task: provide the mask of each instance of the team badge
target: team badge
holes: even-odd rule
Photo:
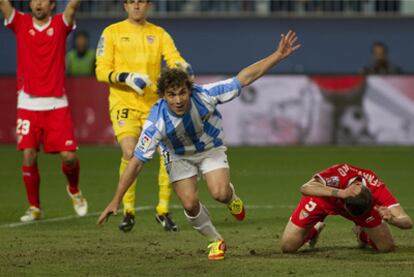
[[[68,140],[65,142],[65,146],[70,146],[74,144],[73,140]]]
[[[340,186],[339,185],[339,177],[337,176],[333,176],[328,178],[327,177],[326,182],[327,186],[336,187]]]
[[[146,152],[146,151],[148,148],[151,142],[151,138],[148,136],[144,134],[141,138],[138,144],[138,149],[144,152]]]
[[[28,31],[30,35],[35,36],[35,31],[32,29],[31,29]]]
[[[47,33],[48,36],[53,36],[54,32],[54,29],[53,28],[49,28],[46,33]]]
[[[147,40],[149,44],[153,44],[155,40],[155,36],[151,35],[148,35],[147,38]]]
[[[99,56],[103,56],[104,52],[104,38],[105,37],[101,36],[98,43],[96,55]]]
[[[301,220],[309,216],[309,215],[310,214],[302,209],[300,212],[299,219]]]

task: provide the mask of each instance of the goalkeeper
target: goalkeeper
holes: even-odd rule
[[[133,153],[142,129],[151,107],[158,99],[155,82],[160,75],[162,58],[164,59],[168,67],[179,67],[191,73],[191,68],[181,56],[169,34],[162,28],[147,21],[147,14],[151,6],[151,1],[125,0],[123,4],[127,15],[127,19],[111,25],[104,29],[99,41],[96,54],[96,76],[99,82],[108,82],[110,87],[109,101],[110,115],[116,139],[121,148],[122,154],[119,173],[123,174]],[[177,231],[177,226],[169,216],[169,203],[171,196],[171,189],[166,171],[161,157],[158,182],[159,182],[159,202],[156,208],[156,220],[168,231]],[[123,198],[124,216],[118,228],[125,232],[130,231],[135,223],[135,197],[136,179]]]

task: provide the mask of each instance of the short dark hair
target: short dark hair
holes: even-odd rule
[[[147,3],[149,3],[153,0],[146,0]],[[122,1],[125,3],[126,3],[129,1],[127,0]]]
[[[56,0],[49,0],[49,2],[50,4],[55,3],[56,3]],[[31,2],[33,0],[28,1]]]
[[[168,69],[170,68],[166,68],[162,70],[162,71],[157,83],[157,93],[160,97],[164,97],[166,90],[170,88],[174,88],[178,87],[185,86],[190,90],[192,90],[193,86],[193,82],[191,76],[183,70],[176,68]]]
[[[372,44],[372,49],[376,47],[380,47],[383,48],[384,52],[387,54],[388,52],[388,48],[386,44],[385,43],[380,41],[377,41]]]
[[[76,31],[75,37],[83,37],[89,40],[89,33],[86,31],[82,30],[77,32]]]
[[[345,205],[350,214],[354,216],[360,216],[366,213],[371,207],[373,201],[372,198],[372,194],[370,190],[370,189],[365,186],[361,186],[361,191],[358,195],[354,197],[350,197],[345,199]]]

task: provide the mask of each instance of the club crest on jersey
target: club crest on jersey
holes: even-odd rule
[[[28,31],[31,36],[35,36],[35,31],[32,29],[31,29]]]
[[[301,220],[309,216],[309,213],[302,209],[300,212],[299,219]]]
[[[155,40],[155,36],[151,35],[148,35],[147,38],[147,40],[149,44],[153,44]]]
[[[340,186],[339,185],[339,177],[337,176],[333,176],[328,178],[327,177],[326,182],[327,186],[336,187]]]
[[[144,152],[147,150],[151,142],[151,138],[148,136],[144,134],[141,138],[138,145],[138,149]]]
[[[49,28],[46,33],[47,33],[48,36],[53,36],[54,32],[54,29],[53,28]]]

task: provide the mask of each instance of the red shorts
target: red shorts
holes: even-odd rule
[[[340,204],[336,207],[328,208],[333,204],[327,202],[324,198],[320,197],[303,196],[300,202],[292,214],[290,221],[299,227],[306,229],[316,224],[317,222],[322,221],[329,215],[333,215],[338,214],[352,221],[357,225],[362,227],[373,228],[378,226],[382,223],[382,219],[378,212],[372,208],[367,214],[358,217],[354,217],[348,214],[345,209],[340,206]]]
[[[69,110],[66,107],[53,110],[45,111],[33,111],[22,109],[17,109],[17,125],[16,129],[17,141],[17,149],[21,150],[33,148],[38,150],[40,145],[43,141],[43,150],[47,153],[53,153],[65,151],[75,151],[77,148],[77,143],[74,136],[73,125]]]

